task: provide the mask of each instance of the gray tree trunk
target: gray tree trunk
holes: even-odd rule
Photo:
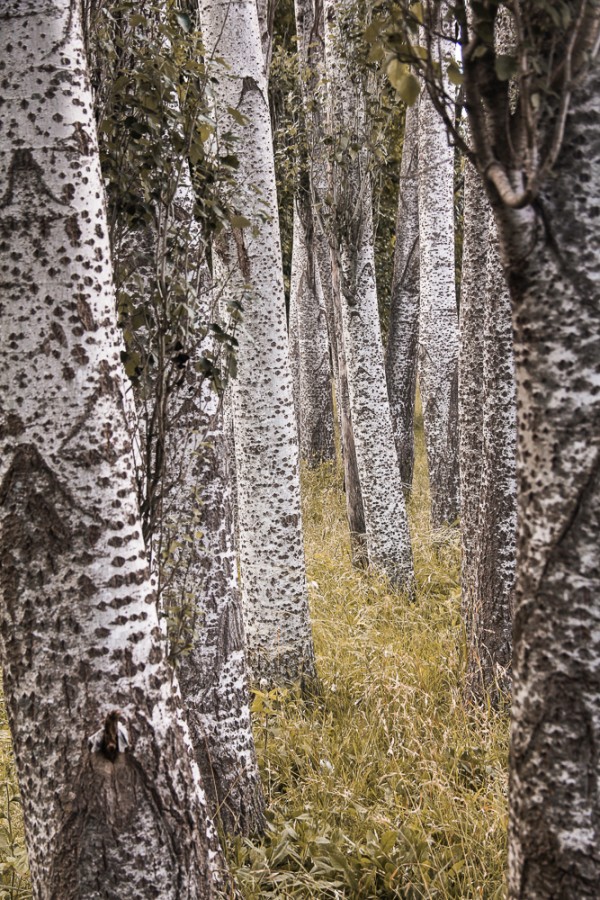
[[[468,643],[467,697],[482,702],[488,697],[496,704],[510,687],[511,650],[511,612],[515,575],[516,491],[515,476],[516,452],[516,416],[511,311],[507,285],[498,256],[496,235],[489,205],[481,178],[468,162],[465,174],[465,214],[459,367],[460,456],[461,472],[462,600]]]
[[[490,186],[512,296],[517,382],[518,463],[518,543],[514,635],[509,862],[509,897],[531,900],[561,896],[568,900],[597,897],[600,880],[600,795],[598,756],[600,741],[600,567],[598,557],[600,516],[600,235],[597,224],[600,205],[600,71],[597,60],[573,96],[560,157],[536,207],[513,210],[502,205]]]
[[[314,248],[314,231],[310,197],[297,195],[294,205],[294,237],[291,280],[290,311],[296,313],[296,333],[298,360],[298,420],[301,457],[311,468],[335,457],[333,433],[333,408],[328,337],[323,293]]]
[[[395,449],[385,375],[375,280],[371,190],[368,152],[362,148],[353,157],[349,154],[343,166],[334,168],[332,189],[336,232],[339,249],[340,290],[343,333],[352,423],[365,518],[369,563],[387,574],[395,583],[411,589],[414,576],[409,531],[397,457]],[[346,55],[345,38],[341,20],[350,14],[347,4],[338,0],[325,0],[325,15],[328,26],[326,34],[326,52],[332,102],[332,114],[337,120],[340,138],[349,145],[363,146],[367,136],[365,101],[361,79],[352,76]]]
[[[0,149],[0,246],[2,377],[0,384],[1,433],[0,534],[2,560],[0,626],[4,683],[22,794],[34,897],[79,900],[213,897],[215,875],[222,861],[193,756],[176,682],[166,664],[141,530],[127,429],[104,198],[78,4],[64,0],[13,0],[4,4],[0,21],[0,57],[5,67],[5,95],[0,120],[4,140]]]
[[[406,109],[406,114],[398,205],[388,343],[386,350],[386,374],[393,430],[403,486],[407,491],[412,488],[414,461],[414,414],[417,372],[419,331],[419,270],[420,263],[419,244],[418,181],[418,104]]]
[[[338,419],[344,476],[346,506],[353,564],[360,568],[367,564],[366,528],[351,419],[347,369],[344,345],[340,288],[339,253],[337,237],[328,202],[332,177],[331,166],[324,141],[326,135],[332,137],[336,126],[333,121],[327,122],[328,92],[325,52],[325,22],[323,5],[315,0],[295,0],[296,26],[306,120],[310,123],[308,136],[311,201],[314,225],[314,252],[318,262],[320,280],[324,298],[332,358]]]
[[[204,0],[200,9],[208,59],[214,55],[225,60],[230,69],[219,68],[213,83],[219,140],[228,132],[237,136],[236,202],[253,227],[232,227],[221,234],[214,247],[216,286],[225,299],[243,303],[244,313],[239,330],[238,372],[232,388],[238,492],[239,546],[248,658],[252,675],[269,683],[314,676],[314,655],[308,609],[300,500],[298,444],[290,372],[270,117],[257,11],[253,0],[231,5],[228,0]],[[238,121],[240,114],[248,122],[243,126]]]
[[[458,321],[455,280],[454,218],[454,149],[449,144],[445,126],[425,88],[419,102],[419,201],[420,265],[419,380],[422,402],[431,495],[431,520],[434,527],[455,522],[459,513],[458,424]],[[435,40],[438,58],[444,59],[449,47],[448,42]]]

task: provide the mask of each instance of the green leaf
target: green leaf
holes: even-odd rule
[[[419,24],[423,24],[424,20],[423,3],[421,2],[416,2],[411,4],[410,11],[412,15],[416,18]]]
[[[245,126],[249,122],[248,118],[241,113],[236,109],[232,107],[228,107],[227,111],[232,118],[240,125]]]
[[[188,14],[176,12],[176,18],[179,24],[186,33],[191,32],[192,28],[192,22]]]
[[[514,76],[517,70],[517,62],[516,58],[510,55],[498,54],[495,59],[495,69],[497,77],[502,81],[507,81],[513,76]]]
[[[242,229],[251,226],[251,221],[243,215],[231,215],[230,218],[230,222],[233,227]]]
[[[451,83],[457,86],[463,85],[464,78],[463,74],[458,66],[456,62],[451,62],[448,67],[447,73],[449,79]]]
[[[417,78],[408,71],[406,65],[401,63],[396,59],[392,59],[388,65],[387,69],[387,73],[391,83],[401,98],[408,106],[412,106],[416,101],[420,92],[420,86]]]

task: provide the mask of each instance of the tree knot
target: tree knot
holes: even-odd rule
[[[113,710],[106,717],[104,726],[90,737],[88,741],[90,752],[103,754],[110,762],[115,762],[119,753],[124,753],[129,747],[129,737],[127,729],[123,721],[123,713],[119,710]]]

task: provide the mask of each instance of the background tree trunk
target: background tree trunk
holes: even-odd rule
[[[495,227],[481,177],[468,162],[465,172],[465,224],[462,279],[459,390],[461,484],[462,598],[469,654],[466,695],[482,704],[488,698],[497,704],[510,687],[511,647],[511,611],[515,573],[516,490],[515,477],[516,421],[511,311],[508,289],[498,255]]]
[[[454,523],[459,513],[458,430],[458,321],[455,279],[454,215],[454,148],[450,146],[445,126],[428,93],[423,88],[419,105],[419,228],[420,262],[419,381],[422,401],[431,494],[431,518],[433,527]],[[453,45],[435,38],[434,51],[444,67],[446,54],[453,52]]]
[[[164,660],[162,635],[151,588],[132,471],[131,445],[127,432],[104,199],[78,3],[45,0],[34,8],[15,0],[4,5],[0,36],[0,56],[6,65],[7,93],[0,117],[0,205],[2,320],[0,538],[2,563],[0,616],[5,689],[22,792],[34,897],[74,899],[211,898],[217,869],[222,863],[183,718],[178,688]]]
[[[401,166],[392,288],[388,342],[386,350],[386,374],[393,430],[403,486],[408,491],[412,486],[414,459],[414,413],[417,372],[419,329],[419,224],[418,201],[418,105],[407,106]]]
[[[328,339],[324,302],[317,262],[314,251],[314,232],[309,194],[303,196],[298,193],[294,205],[294,249],[292,261],[291,291],[295,296],[290,298],[290,308],[296,309],[298,352],[298,398],[300,449],[301,457],[311,468],[335,457],[333,434],[333,408]]]
[[[243,303],[244,313],[239,330],[238,372],[232,387],[237,471],[241,574],[249,667],[254,678],[270,682],[314,676],[314,655],[309,618],[301,518],[297,433],[290,371],[269,106],[256,6],[253,0],[246,0],[233,6],[226,0],[204,0],[201,9],[203,31],[208,55],[222,57],[232,68],[219,70],[213,83],[219,138],[228,131],[239,136],[236,202],[256,229],[233,226],[221,234],[213,249],[219,274],[214,281],[225,297]],[[240,114],[248,122],[244,126],[238,122]]]
[[[413,578],[412,555],[403,493],[394,442],[385,375],[375,280],[371,195],[368,151],[362,150],[348,157],[341,169],[334,168],[333,197],[335,212],[335,237],[339,244],[339,263],[343,334],[352,423],[365,518],[369,563],[385,572],[394,582],[411,589]],[[346,4],[327,0],[324,9],[327,23],[326,48],[333,111],[341,134],[348,144],[362,146],[367,138],[365,103],[361,79],[352,79],[342,47],[347,43],[344,27],[349,11]]]

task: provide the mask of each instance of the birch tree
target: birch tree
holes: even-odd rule
[[[419,269],[420,263],[419,244],[418,179],[418,105],[407,106],[401,166],[394,260],[388,342],[386,350],[386,375],[394,436],[403,487],[409,491],[412,485],[414,462],[414,412],[416,388],[419,332]]]
[[[516,417],[510,300],[498,253],[496,233],[482,181],[471,163],[467,163],[465,175],[465,220],[460,318],[459,395],[460,432],[462,571],[462,601],[469,647],[467,695],[482,702],[488,696],[496,703],[510,686],[512,608],[515,574],[516,493],[515,475],[516,453]]]
[[[256,5],[248,0],[232,6],[227,0],[207,0],[201,4],[201,19],[208,59],[216,54],[231,68],[220,70],[213,85],[219,141],[227,132],[237,136],[236,200],[245,216],[233,218],[214,245],[218,274],[215,282],[225,297],[243,303],[244,313],[239,332],[238,372],[232,389],[237,470],[240,556],[245,624],[250,668],[255,679],[288,680],[314,676],[314,658],[308,608],[300,502],[297,436],[289,362],[270,117]]]
[[[458,430],[458,319],[455,282],[454,218],[454,148],[450,145],[444,123],[440,117],[427,90],[421,92],[418,117],[419,199],[420,302],[419,331],[419,379],[422,402],[431,498],[431,519],[433,527],[454,523],[459,513]],[[446,6],[442,3],[432,17],[425,41],[429,51],[442,66],[451,50],[449,42],[439,38],[443,12]],[[446,90],[450,92],[450,84],[446,82]]]
[[[600,610],[597,542],[600,393],[598,378],[600,298],[598,294],[598,212],[600,200],[600,173],[595,148],[598,143],[600,82],[598,63],[600,16],[595,2],[564,2],[559,18],[547,4],[511,4],[516,36],[514,53],[499,53],[493,36],[498,4],[477,4],[470,24],[463,2],[455,6],[460,32],[463,87],[473,144],[468,147],[449,119],[431,63],[410,58],[426,72],[438,111],[482,176],[493,211],[511,295],[517,391],[517,573],[515,597],[509,847],[509,898],[595,897],[599,877],[597,820],[599,808],[595,759],[600,730],[597,669]],[[512,109],[510,77],[515,78],[517,102]]]
[[[206,105],[197,76],[198,33],[183,29],[172,11],[159,4],[139,7],[135,18],[106,16],[96,22],[91,43],[114,74],[103,90],[101,127],[104,168],[109,188],[109,215],[113,225],[113,256],[118,274],[117,305],[128,344],[132,389],[137,408],[136,424],[143,435],[139,485],[157,584],[159,608],[166,619],[169,656],[178,669],[194,748],[212,811],[227,831],[247,833],[262,828],[262,798],[251,729],[240,598],[237,585],[228,461],[226,457],[222,405],[219,401],[231,362],[232,337],[215,322],[202,226],[194,213],[196,202],[189,161],[206,155],[198,123]],[[173,82],[173,57],[183,86],[176,92]],[[124,211],[124,199],[137,210],[133,217]],[[147,99],[149,85],[153,93],[150,108]],[[127,128],[133,117],[138,128]],[[157,155],[155,140],[163,150]]]
[[[325,305],[332,358],[344,477],[345,498],[353,564],[362,568],[367,562],[365,519],[351,418],[347,366],[344,345],[337,236],[328,203],[331,174],[325,139],[332,140],[335,127],[333,122],[327,120],[328,94],[325,46],[325,22],[323,5],[315,0],[294,0],[300,73],[307,130],[310,199],[313,222],[314,248]]]
[[[345,360],[347,365],[350,408],[364,510],[369,563],[385,572],[396,583],[410,588],[413,579],[412,556],[404,498],[394,443],[385,375],[375,278],[369,156],[366,146],[367,124],[362,78],[351,71],[345,52],[351,16],[349,5],[338,0],[326,0],[324,5],[326,22],[326,56],[331,95],[332,117],[338,124],[338,132],[349,151],[344,166],[334,164],[332,185],[336,243],[332,249],[337,252]]]
[[[298,403],[297,408],[301,457],[312,467],[335,457],[333,434],[333,407],[329,355],[329,348],[324,299],[314,245],[314,231],[309,194],[303,195],[300,187],[294,202],[294,229],[292,265],[290,309],[296,313],[296,336],[298,352]]]
[[[127,432],[104,199],[78,3],[53,0],[34,5],[17,0],[4,4],[0,20],[0,56],[5,67],[5,99],[0,118],[0,233],[2,377],[1,385],[2,467],[0,488],[2,560],[0,627],[4,682],[22,794],[34,896],[101,899],[108,891],[123,898],[212,897],[221,859],[183,717],[177,684],[167,666],[150,581],[131,466],[131,445]]]

